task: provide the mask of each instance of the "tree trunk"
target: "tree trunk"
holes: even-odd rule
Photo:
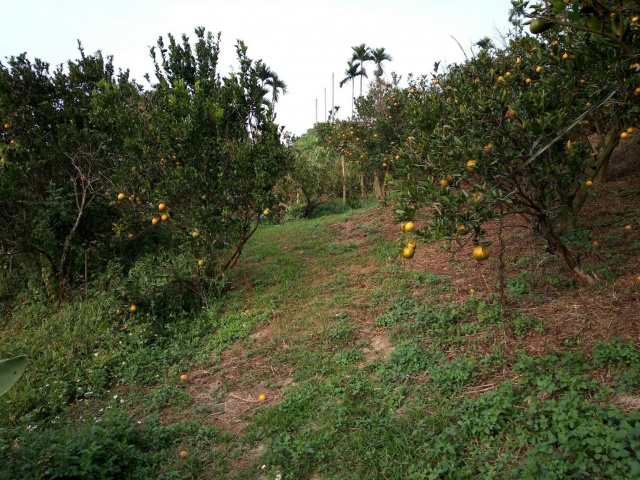
[[[352,78],[352,103],[352,118],[351,118],[353,121],[354,113],[354,95],[355,95],[354,91],[355,85],[354,86],[354,81]]]
[[[360,174],[360,178],[361,194],[361,198],[364,199],[366,198],[366,192],[364,180],[364,174]]]
[[[557,251],[559,251],[566,267],[574,274],[574,279],[580,284],[584,283],[595,284],[595,277],[585,273],[580,263],[580,256],[573,254],[554,229],[548,216],[543,214],[539,218],[539,226],[542,231],[544,237],[548,243],[548,249],[553,255]]]
[[[56,277],[59,285],[59,303],[62,303],[66,298],[66,287],[67,273],[70,255],[70,245],[80,224],[82,218],[87,204],[87,194],[86,190],[83,190],[81,200],[78,206],[78,213],[76,219],[72,228],[65,240]]]
[[[344,155],[345,154],[341,155],[342,168],[342,172],[343,192],[343,203],[346,204],[346,185],[345,164],[345,160]]]
[[[374,181],[373,185],[374,189],[374,193],[376,197],[378,200],[382,200],[384,196],[383,190],[380,183],[377,173],[375,173],[374,176]]]
[[[619,132],[615,128],[610,134],[608,141],[599,152],[593,155],[590,159],[596,165],[596,169],[586,175],[593,179],[594,183],[604,181],[611,156],[619,141]],[[584,183],[580,183],[576,188],[573,195],[567,199],[567,205],[561,220],[561,225],[562,231],[569,231],[575,227],[575,221],[578,214],[584,205],[588,197],[589,187]]]

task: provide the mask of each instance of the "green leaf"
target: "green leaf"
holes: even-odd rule
[[[0,395],[2,395],[8,391],[24,373],[27,361],[27,357],[24,355],[9,359],[0,360]]]

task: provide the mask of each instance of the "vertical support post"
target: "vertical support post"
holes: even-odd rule
[[[88,253],[85,253],[85,266],[84,279],[85,297],[85,301],[88,300]]]

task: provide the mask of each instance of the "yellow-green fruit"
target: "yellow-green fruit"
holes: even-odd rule
[[[200,236],[200,232],[197,230],[195,230],[192,234],[192,236],[194,239],[199,237]]]
[[[473,258],[478,261],[483,261],[489,258],[490,252],[488,247],[485,247],[481,245],[479,245],[474,248],[473,253]]]
[[[264,215],[267,216],[271,213],[270,212],[268,209],[265,209],[263,212]]]
[[[530,27],[530,32],[533,34],[539,34],[553,27],[553,23],[544,22],[544,21],[539,19],[535,19],[531,22]]]
[[[129,311],[133,313],[134,312],[138,309],[137,308],[135,304],[130,306]]]
[[[445,188],[449,186],[450,184],[450,182],[446,179],[444,179],[440,181],[440,185]]]
[[[410,221],[403,224],[402,228],[405,232],[409,232],[413,230],[415,226],[413,222]]]
[[[468,230],[466,226],[464,225],[459,225],[457,229],[459,235],[466,235],[468,234]]]
[[[471,173],[475,171],[477,168],[477,161],[472,159],[473,160],[469,160],[466,164],[466,170]]]
[[[200,259],[201,260],[198,260],[197,264],[199,267],[203,267],[205,263],[204,260]]]
[[[414,256],[415,250],[412,248],[407,247],[402,250],[402,256],[406,259],[410,259]]]

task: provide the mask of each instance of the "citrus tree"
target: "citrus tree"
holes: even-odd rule
[[[0,64],[0,113],[2,120],[0,151],[0,255],[7,264],[19,257],[25,267],[43,271],[43,280],[50,285],[50,296],[63,300],[66,295],[66,284],[75,261],[81,252],[98,243],[109,230],[107,206],[103,200],[104,189],[108,186],[108,175],[114,168],[114,154],[119,142],[102,129],[100,124],[111,122],[110,118],[97,119],[93,112],[92,97],[100,88],[107,89],[121,84],[119,103],[123,104],[138,95],[138,87],[131,83],[127,71],[116,76],[110,59],[106,59],[99,53],[86,56],[80,47],[80,59],[50,72],[49,65],[39,60],[29,61],[25,55],[10,58],[7,65]],[[102,117],[110,117],[110,112],[104,111]]]
[[[300,205],[301,217],[308,218],[318,206],[324,203],[332,197],[341,195],[342,181],[340,157],[337,153],[320,140],[318,132],[326,130],[322,126],[318,125],[301,136],[293,139],[290,151],[293,156],[293,166],[286,182],[287,187],[287,195],[283,205],[291,210],[295,204]]]
[[[409,81],[409,88],[399,91],[376,89],[359,107],[379,137],[375,155],[386,155],[396,190],[396,212],[402,221],[413,221],[419,212],[428,212],[428,222],[416,229],[419,235],[431,240],[441,240],[462,246],[472,242],[476,260],[487,260],[491,241],[484,227],[487,222],[511,215],[524,216],[547,244],[547,251],[557,253],[579,282],[594,282],[594,276],[584,271],[578,254],[569,250],[561,235],[572,227],[594,184],[604,177],[610,156],[616,145],[634,132],[633,122],[637,115],[635,65],[631,65],[627,56],[609,48],[588,33],[567,29],[560,34],[551,30],[536,38],[514,34],[507,37],[505,48],[497,49],[489,42],[481,42],[479,51],[464,63],[443,69],[436,63],[432,75]]]
[[[247,47],[240,40],[236,46],[239,70],[223,78],[218,71],[219,38],[199,27],[193,47],[185,35],[180,44],[170,35],[167,44],[161,37],[152,51],[157,83],[141,97],[139,123],[134,137],[128,139],[125,161],[120,167],[110,197],[119,214],[114,230],[115,237],[123,243],[143,246],[150,243],[162,245],[162,252],[151,252],[129,285],[140,296],[155,293],[159,288],[147,289],[138,279],[147,276],[162,278],[163,287],[179,287],[198,292],[204,299],[202,282],[219,282],[238,259],[246,242],[258,227],[261,213],[276,204],[275,185],[289,173],[291,157],[280,141],[281,129],[273,122],[272,105],[266,98],[268,92],[256,70],[263,62],[255,62],[247,56]]]
[[[58,300],[66,298],[67,284],[84,271],[85,252],[98,270],[115,261],[127,272],[133,301],[172,288],[195,292],[205,300],[208,287],[221,282],[225,272],[236,263],[247,240],[259,225],[259,213],[278,202],[273,187],[288,174],[291,158],[280,141],[280,128],[274,123],[273,102],[276,96],[266,88],[255,70],[263,63],[251,60],[242,41],[236,45],[239,69],[226,77],[218,72],[219,38],[198,27],[194,46],[185,35],[180,43],[170,36],[152,49],[156,81],[146,91],[130,79],[127,71],[116,75],[110,60],[98,53],[89,57],[80,49],[81,58],[51,72],[46,62],[28,60],[25,55],[11,58],[8,65],[0,65],[0,114],[2,118],[0,157],[0,254],[6,263],[19,263],[27,272],[44,272],[43,279]],[[271,88],[283,89],[281,82]]]

